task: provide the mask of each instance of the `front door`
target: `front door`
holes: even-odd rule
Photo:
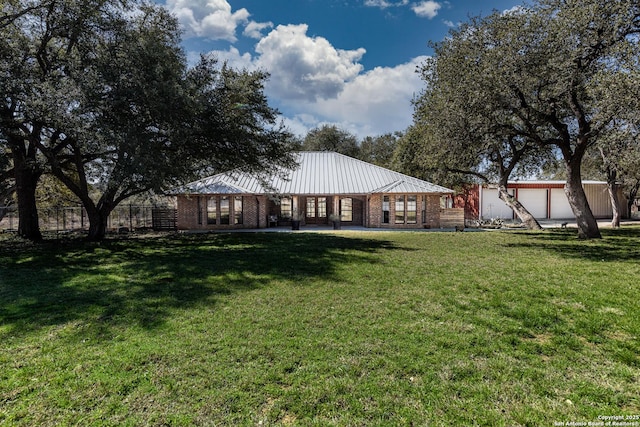
[[[327,197],[307,197],[306,200],[305,219],[305,223],[310,224],[327,224]]]

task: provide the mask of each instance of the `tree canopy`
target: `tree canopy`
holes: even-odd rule
[[[416,104],[415,121],[419,129],[432,134],[422,140],[432,141],[436,158],[451,169],[466,170],[478,176],[491,175],[503,180],[514,172],[530,173],[543,165],[551,150],[561,154],[567,177],[566,192],[577,221],[581,238],[601,237],[581,183],[581,164],[586,152],[608,133],[616,120],[626,109],[637,109],[637,97],[626,95],[638,91],[638,51],[637,34],[640,29],[640,6],[633,0],[616,1],[592,0],[582,1],[542,0],[530,6],[472,19],[451,33],[447,39],[434,45],[435,56],[424,63],[421,74],[427,86]]]
[[[0,108],[0,130],[4,144],[13,157],[21,223],[28,224],[19,232],[26,237],[39,239],[34,193],[40,176],[46,169],[63,182],[83,203],[91,222],[89,238],[98,240],[104,236],[107,216],[125,198],[151,190],[162,191],[194,177],[199,173],[239,167],[255,171],[291,164],[291,134],[276,120],[278,112],[269,106],[263,92],[266,73],[235,70],[204,56],[196,66],[189,68],[180,43],[180,30],[176,19],[160,6],[133,1],[103,0],[20,2],[3,4],[3,16],[13,16],[0,25],[0,49],[7,54],[0,59],[1,89],[6,95]]]
[[[323,125],[309,131],[305,137],[302,144],[302,149],[306,151],[331,151],[346,155],[351,157],[358,158],[360,151],[358,141],[356,136],[334,125]]]
[[[300,144],[300,149],[306,151],[328,151],[340,153],[354,158],[383,167],[392,168],[392,163],[395,149],[399,138],[401,137],[401,133],[390,133],[374,136],[367,136],[360,140],[353,134],[335,125],[323,125],[309,131]]]

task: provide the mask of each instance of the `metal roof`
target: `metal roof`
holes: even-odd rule
[[[294,169],[281,170],[284,179],[277,174],[261,179],[257,176],[237,171],[218,174],[188,184],[178,192],[192,194],[282,194],[287,195],[338,194],[407,193],[453,193],[453,190],[334,152],[296,152],[298,167]]]

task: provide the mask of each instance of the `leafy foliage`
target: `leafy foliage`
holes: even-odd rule
[[[483,177],[498,177],[503,180],[511,173],[528,174],[544,165],[550,155],[549,149],[561,153],[566,171],[568,198],[578,221],[581,237],[601,236],[581,185],[581,164],[586,152],[608,132],[617,117],[630,108],[637,110],[637,96],[622,96],[637,91],[638,34],[640,30],[640,5],[630,0],[611,2],[596,0],[577,2],[549,0],[503,13],[496,12],[484,18],[475,18],[451,33],[450,37],[435,46],[436,56],[425,63],[421,73],[428,87],[416,104],[416,122],[425,130],[434,134],[430,141],[436,162],[442,162],[448,169],[457,169]]]
[[[389,133],[377,136],[366,136],[360,143],[360,150],[359,159],[386,168],[393,168],[393,157],[398,141],[402,136],[402,134],[398,132],[394,133]]]
[[[19,152],[27,146],[34,162],[46,158],[47,168],[81,200],[87,211],[91,224],[90,239],[102,239],[108,213],[125,198],[151,190],[161,192],[196,176],[199,172],[239,167],[261,170],[292,163],[290,135],[276,120],[277,112],[268,105],[263,92],[266,73],[233,70],[226,66],[218,67],[214,59],[204,57],[194,69],[188,69],[180,41],[180,30],[176,19],[160,6],[144,3],[109,0],[80,1],[69,0],[58,2],[32,2],[33,7],[22,10],[18,4],[7,5],[8,15],[17,17],[1,29],[4,42],[2,49],[10,54],[3,60],[3,72],[12,80],[2,88],[8,94],[2,112],[2,130],[14,134],[16,142],[7,144],[13,153]]]
[[[393,168],[393,158],[397,143],[402,134],[398,132],[374,136],[367,136],[360,140],[354,135],[347,131],[342,129],[335,125],[324,125],[317,128],[310,130],[300,144],[300,149],[306,151],[328,151],[340,153],[369,163],[388,168]]]
[[[357,137],[354,135],[333,125],[324,125],[320,127],[310,130],[305,137],[301,148],[306,151],[331,151],[346,155],[351,157],[358,158],[359,154],[359,147]]]

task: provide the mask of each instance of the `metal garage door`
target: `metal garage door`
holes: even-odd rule
[[[481,199],[482,197],[481,208],[481,218],[484,219],[498,218],[509,219],[513,219],[513,212],[498,196],[498,189],[492,189],[482,188]],[[512,195],[515,190],[509,190]]]
[[[552,188],[551,191],[551,219],[573,219],[574,215],[563,188]]]
[[[532,215],[538,220],[547,218],[547,189],[518,189],[517,198]]]

